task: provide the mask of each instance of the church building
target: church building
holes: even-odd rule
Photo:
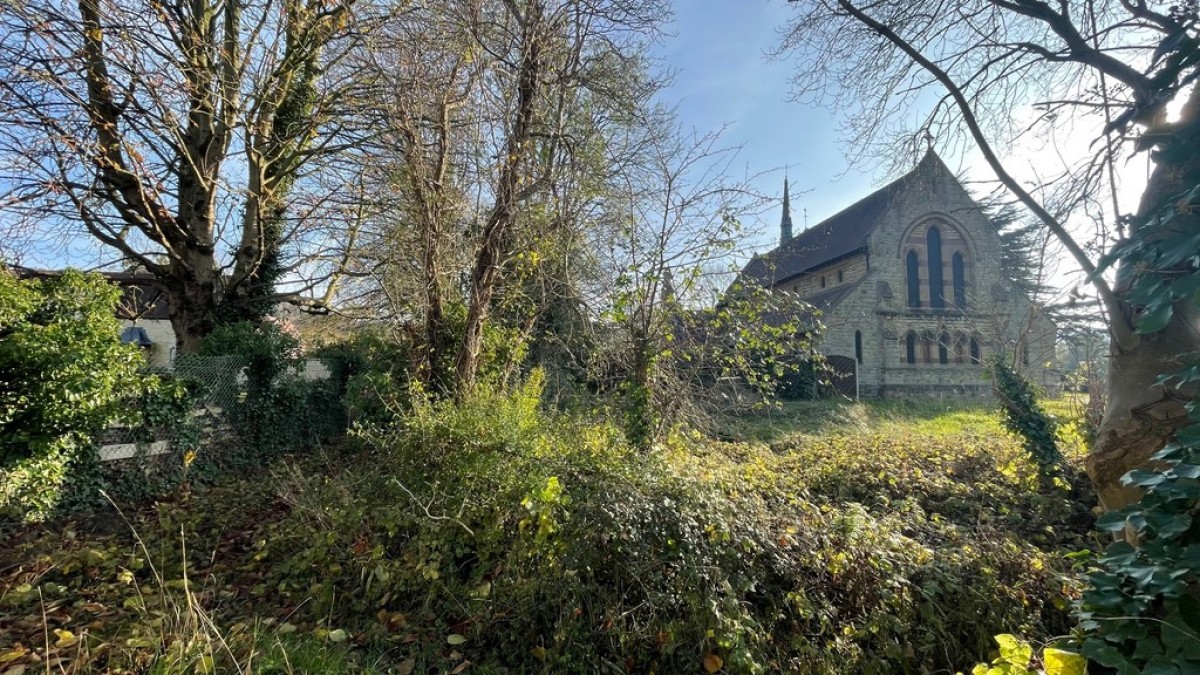
[[[1058,385],[1052,370],[1057,329],[1053,321],[1007,277],[1001,266],[1001,243],[997,230],[942,161],[931,149],[912,171],[829,218],[793,236],[788,186],[785,182],[780,245],[767,254],[755,256],[742,271],[741,279],[795,294],[818,310],[825,329],[818,347],[834,371],[836,388],[847,395],[869,397],[935,396],[982,396],[991,391],[984,365],[993,354],[1004,353],[1023,373],[1050,390]]]

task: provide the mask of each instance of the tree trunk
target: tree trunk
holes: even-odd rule
[[[176,282],[169,285],[167,295],[170,321],[176,338],[176,354],[198,353],[202,341],[216,326],[217,302],[216,274],[207,269],[199,272],[190,271],[173,264],[172,271],[177,273]]]
[[[1132,348],[1123,349],[1114,343],[1110,358],[1108,403],[1095,444],[1087,459],[1087,470],[1104,508],[1110,510],[1121,508],[1140,499],[1140,490],[1120,485],[1120,478],[1129,471],[1151,465],[1150,457],[1165,446],[1188,419],[1184,405],[1187,394],[1174,388],[1155,385],[1157,377],[1181,370],[1180,355],[1200,348],[1194,328],[1197,316],[1193,308],[1183,316],[1178,315],[1182,308],[1177,307],[1177,316],[1166,329],[1152,335],[1140,336]]]
[[[1182,371],[1186,356],[1200,351],[1200,309],[1191,298],[1175,303],[1173,319],[1160,331],[1144,335],[1121,336],[1119,330],[1113,331],[1108,376],[1108,402],[1096,442],[1087,459],[1087,470],[1105,510],[1119,509],[1140,499],[1140,490],[1121,485],[1120,478],[1130,470],[1152,466],[1151,456],[1163,448],[1188,421],[1185,404],[1195,394],[1194,387],[1182,389],[1156,384],[1158,377]],[[1166,140],[1154,154],[1156,165],[1141,200],[1138,223],[1173,196],[1200,184],[1200,100],[1194,92],[1182,115],[1183,120],[1171,126]],[[1121,296],[1126,315],[1109,317],[1112,325],[1131,325],[1138,309],[1124,299],[1139,274],[1138,263],[1123,263],[1119,270],[1117,291]],[[1177,209],[1173,230],[1200,231],[1200,216]],[[1179,269],[1180,273],[1195,274],[1195,270]]]
[[[452,352],[455,337],[446,319],[441,267],[440,224],[435,215],[427,222],[424,233],[423,268],[426,308],[423,342],[420,352],[419,375],[430,391],[439,396],[448,395],[451,389],[452,379],[449,367],[449,356]]]
[[[467,317],[456,363],[456,395],[461,397],[475,385],[484,330],[491,308],[491,303],[501,276],[501,266],[510,246],[511,232],[515,219],[522,181],[532,179],[522,173],[527,168],[523,160],[531,150],[533,127],[541,75],[540,46],[543,12],[540,0],[529,2],[525,11],[521,60],[517,74],[516,108],[512,127],[505,142],[504,161],[497,184],[496,200],[483,232],[483,239],[474,265]]]

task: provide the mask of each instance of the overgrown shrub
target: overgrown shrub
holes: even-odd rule
[[[70,485],[95,475],[95,438],[106,426],[130,416],[130,403],[153,384],[138,374],[143,359],[134,346],[121,343],[114,311],[121,291],[99,275],[70,270],[51,278],[22,281],[0,268],[0,519],[41,520],[52,514],[68,491],[90,492],[88,485]]]
[[[205,356],[240,356],[247,359],[244,389],[241,398],[230,412],[230,420],[238,437],[236,449],[218,459],[230,466],[261,466],[268,459],[284,452],[297,450],[338,434],[344,429],[345,420],[338,384],[328,382],[308,382],[301,377],[302,362],[299,341],[274,322],[255,324],[243,322],[218,327],[202,341],[200,353]]]
[[[894,673],[966,667],[986,655],[993,634],[1011,631],[1041,638],[1067,630],[1071,588],[1058,558],[1026,540],[1039,533],[1050,550],[1049,517],[1073,513],[1065,504],[1043,506],[1037,497],[1020,496],[1033,472],[989,459],[991,449],[949,448],[905,474],[895,473],[930,445],[925,438],[905,442],[905,455],[888,445],[860,449],[854,464],[847,446],[827,471],[817,447],[776,452],[720,444],[707,454],[699,437],[674,435],[659,454],[634,451],[617,428],[548,416],[541,407],[538,374],[509,395],[483,386],[458,405],[410,389],[411,412],[390,425],[361,431],[371,446],[371,471],[351,469],[329,476],[291,475],[283,495],[292,512],[257,555],[273,569],[261,588],[308,620],[346,628],[370,644],[394,644],[422,669],[436,670],[447,642],[484,672],[698,672]],[[975,492],[991,484],[992,498],[977,506]],[[1023,521],[1025,535],[1005,533],[1005,525]],[[939,469],[949,456],[961,461]]]

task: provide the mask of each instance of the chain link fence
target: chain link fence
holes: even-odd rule
[[[154,426],[148,423],[149,411],[139,411],[140,424],[112,426],[99,438],[99,454],[102,461],[146,459],[171,453],[234,447],[249,440],[239,436],[234,416],[246,402],[248,393],[247,369],[250,365],[250,357],[237,355],[227,356],[180,355],[166,371],[168,375],[185,383],[191,395],[192,408],[187,419],[168,426]],[[285,375],[290,381],[306,383],[310,390],[329,384],[329,370],[321,361],[308,360]],[[320,404],[337,405],[335,401],[309,396]],[[317,417],[331,411],[312,411]]]

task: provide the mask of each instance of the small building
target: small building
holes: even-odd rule
[[[1001,243],[998,231],[943,162],[931,149],[912,171],[829,218],[793,236],[786,179],[780,245],[769,253],[752,258],[739,278],[779,291],[794,293],[820,311],[825,330],[819,349],[835,372],[839,390],[867,397],[928,396],[981,396],[991,391],[983,366],[990,356],[1003,352],[1032,380],[1052,390],[1059,384],[1051,366],[1055,355],[1056,325],[1001,269]]]
[[[115,314],[123,326],[122,341],[134,342],[145,351],[148,365],[158,367],[169,367],[173,363],[176,345],[176,337],[170,321],[166,294],[158,287],[152,276],[146,274],[105,272],[104,275],[122,288],[122,296]]]
[[[175,334],[170,322],[166,295],[159,287],[154,277],[146,273],[128,272],[100,272],[103,276],[120,287],[122,294],[114,314],[122,326],[121,341],[136,344],[145,352],[148,365],[158,367],[169,367],[173,361],[176,343]],[[24,278],[50,277],[57,276],[60,272],[22,267],[12,267],[17,275]]]

